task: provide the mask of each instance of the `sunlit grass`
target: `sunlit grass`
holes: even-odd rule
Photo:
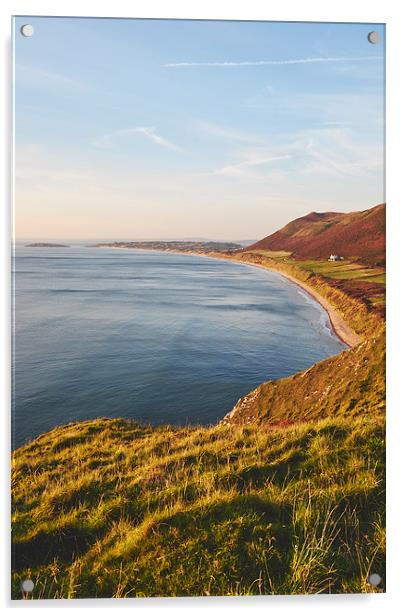
[[[354,280],[377,282],[385,284],[385,275],[384,268],[372,268],[347,260],[335,262],[330,262],[327,260],[297,260],[297,266],[301,268],[312,272],[316,272],[333,279]]]
[[[384,426],[380,415],[354,418],[335,418],[272,429],[229,427],[200,428],[142,427],[129,421],[101,419],[56,429],[17,451],[14,456],[13,513],[14,568],[13,597],[21,597],[20,582],[29,576],[35,583],[33,598],[105,596],[109,597],[173,595],[345,592],[373,591],[365,582],[370,571],[384,572],[384,511],[383,458]]]

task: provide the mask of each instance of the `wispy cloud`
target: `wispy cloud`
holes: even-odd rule
[[[240,162],[226,164],[210,174],[214,176],[220,176],[234,178],[246,181],[261,181],[278,182],[281,186],[290,179],[293,183],[304,176],[325,177],[369,177],[378,172],[382,165],[382,151],[377,147],[372,146],[354,130],[337,122],[329,122],[326,126],[308,129],[291,134],[284,135],[280,141],[272,142],[264,147],[244,148],[233,152],[233,157],[240,158]]]
[[[360,57],[318,57],[280,60],[267,60],[245,61],[227,61],[205,62],[182,62],[168,63],[163,66],[167,67],[231,67],[254,66],[277,65],[290,65],[316,63],[337,62],[344,62],[367,61],[382,59],[382,56],[362,56]]]
[[[285,154],[287,155],[272,156],[261,158],[248,159],[236,164],[227,165],[215,171],[213,175],[219,175],[239,177],[258,177],[259,174],[254,172],[252,168],[271,164],[280,161],[286,160],[291,158],[291,155]]]
[[[351,129],[333,126],[306,132],[303,139],[302,134],[300,144],[302,148],[304,140],[304,151],[306,156],[305,165],[301,166],[300,173],[317,177],[318,175],[349,176],[369,177],[374,172],[378,172],[383,164],[381,148],[375,147],[364,141]]]
[[[117,138],[133,135],[142,135],[154,143],[162,147],[177,151],[181,151],[182,149],[158,134],[155,127],[133,127],[131,128],[123,129],[105,134],[96,139],[94,143],[97,147],[106,148],[111,147],[113,141]]]

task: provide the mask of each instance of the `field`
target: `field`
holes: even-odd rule
[[[384,268],[372,268],[356,263],[347,260],[339,262],[330,262],[327,260],[316,260],[302,261],[298,260],[297,265],[303,269],[337,280],[353,280],[377,282],[385,285],[385,272]]]
[[[13,598],[21,598],[20,582],[28,577],[36,583],[32,598],[119,597],[291,593],[379,592],[366,582],[369,572],[384,572],[385,533],[384,528],[384,425],[380,414],[366,417],[335,418],[261,430],[254,427],[219,426],[212,428],[151,428],[126,421],[102,419],[58,428],[17,451],[14,462],[13,521],[14,558]]]
[[[352,280],[377,282],[381,284],[385,284],[385,269],[378,267],[368,267],[362,264],[348,260],[333,262],[327,260],[314,259],[308,260],[292,259],[290,252],[283,251],[257,250],[259,251],[252,251],[256,254],[280,261],[291,263],[300,268],[307,271],[319,274],[326,277],[337,280]]]

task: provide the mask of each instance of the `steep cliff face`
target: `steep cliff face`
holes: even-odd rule
[[[385,332],[363,342],[354,348],[316,364],[307,370],[283,379],[264,383],[239,400],[231,412],[224,417],[222,424],[239,425],[258,424],[281,425],[332,416],[381,415],[385,409]]]

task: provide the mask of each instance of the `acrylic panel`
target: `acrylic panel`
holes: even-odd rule
[[[12,404],[12,595],[13,599],[111,598],[385,592],[385,257],[384,128],[385,28],[384,24],[212,21],[29,17],[14,17],[14,188]]]

